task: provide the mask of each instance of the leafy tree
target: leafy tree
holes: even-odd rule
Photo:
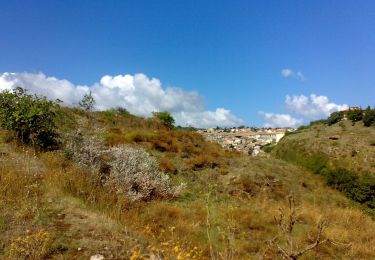
[[[80,107],[87,111],[92,111],[95,105],[95,100],[92,95],[92,93],[90,90],[89,93],[84,95],[82,99],[79,103]]]
[[[11,91],[6,90],[0,93],[0,127],[14,132],[21,143],[32,144],[35,148],[46,149],[56,147],[58,143],[57,140],[58,135],[56,129],[56,117],[60,110],[59,101],[50,101],[45,98],[47,97],[40,97],[36,95],[29,95],[26,90],[19,87]]]
[[[159,120],[166,126],[171,129],[175,126],[174,125],[175,120],[171,115],[169,112],[163,111],[165,112],[153,112],[153,116]]]
[[[365,113],[362,120],[364,124],[364,126],[368,127],[374,124],[375,122],[375,109],[371,109],[369,105],[368,107],[365,111]]]
[[[361,110],[350,110],[347,114],[349,120],[350,120],[354,123],[362,120],[363,115],[363,111]]]
[[[329,126],[335,124],[343,119],[344,114],[342,113],[344,112],[333,112],[327,120],[327,123]]]

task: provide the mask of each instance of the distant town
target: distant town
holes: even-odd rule
[[[225,128],[218,128],[199,129],[198,132],[204,136],[206,140],[216,142],[220,144],[224,148],[230,150],[236,150],[254,156],[258,156],[264,152],[264,147],[270,146],[277,143],[284,137],[286,132],[291,132],[296,130],[293,128],[265,128],[247,127],[241,126],[243,127]]]

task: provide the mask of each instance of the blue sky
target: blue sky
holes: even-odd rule
[[[92,86],[104,76],[145,74],[147,79],[156,78],[160,80],[163,89],[172,86],[182,88],[187,94],[194,90],[204,97],[204,111],[214,111],[218,108],[225,108],[248,125],[264,125],[265,113],[289,115],[294,118],[307,122],[347,105],[375,105],[375,1],[163,1],[26,1],[1,1],[0,16],[1,33],[0,42],[0,73],[43,73],[47,76],[67,80],[73,84]],[[310,94],[327,97],[329,101],[316,104]],[[286,69],[293,70],[283,76],[281,72]],[[291,103],[285,103],[286,95],[290,96]],[[297,109],[312,111],[309,115]]]

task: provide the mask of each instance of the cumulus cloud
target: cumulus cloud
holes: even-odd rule
[[[286,107],[290,112],[295,114],[300,115],[308,119],[315,119],[328,116],[332,113],[336,111],[340,111],[345,110],[349,108],[349,106],[345,104],[337,104],[330,102],[327,96],[319,96],[311,93],[310,98],[304,95],[295,95],[291,96],[287,95],[285,101]]]
[[[281,75],[286,78],[290,77],[298,79],[302,81],[306,80],[305,79],[305,77],[302,72],[298,71],[293,71],[292,69],[286,68],[281,70]]]
[[[286,126],[295,127],[301,125],[305,122],[322,118],[328,117],[332,113],[338,111],[346,110],[350,107],[345,104],[337,104],[329,101],[327,96],[311,94],[309,97],[304,95],[292,95],[294,96],[287,95],[285,98],[285,103],[286,109],[293,115],[287,114],[280,114],[259,112],[264,121],[264,126],[269,127],[275,127]]]
[[[70,106],[77,106],[84,94],[91,91],[93,96],[96,101],[96,110],[103,110],[119,106],[125,108],[130,112],[136,115],[148,117],[155,111],[169,111],[176,119],[176,124],[183,125],[190,125],[198,127],[227,126],[241,125],[244,121],[232,114],[229,110],[222,108],[218,108],[213,111],[206,111],[203,99],[197,92],[187,92],[180,88],[172,87],[163,87],[160,81],[155,78],[149,78],[143,74],[110,76],[106,75],[101,78],[99,82],[91,86],[85,85],[75,85],[69,81],[47,76],[42,73],[12,73],[6,72],[0,75],[0,90],[11,89],[20,86],[28,90],[33,93],[44,95],[51,99],[59,99],[63,100],[64,104]]]
[[[303,124],[303,119],[299,119],[295,118],[288,114],[281,114],[269,113],[259,112],[260,115],[264,121],[264,127],[291,127],[295,128]]]

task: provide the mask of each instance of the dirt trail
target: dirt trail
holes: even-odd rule
[[[137,244],[137,240],[132,238],[127,228],[122,226],[105,216],[87,209],[84,204],[75,198],[64,196],[55,196],[48,201],[50,210],[53,212],[50,227],[58,236],[59,243],[63,245],[68,244],[68,248],[60,248],[61,252],[55,255],[52,259],[88,259],[92,255],[99,254],[103,255],[106,259],[128,259],[131,253],[131,249]]]

